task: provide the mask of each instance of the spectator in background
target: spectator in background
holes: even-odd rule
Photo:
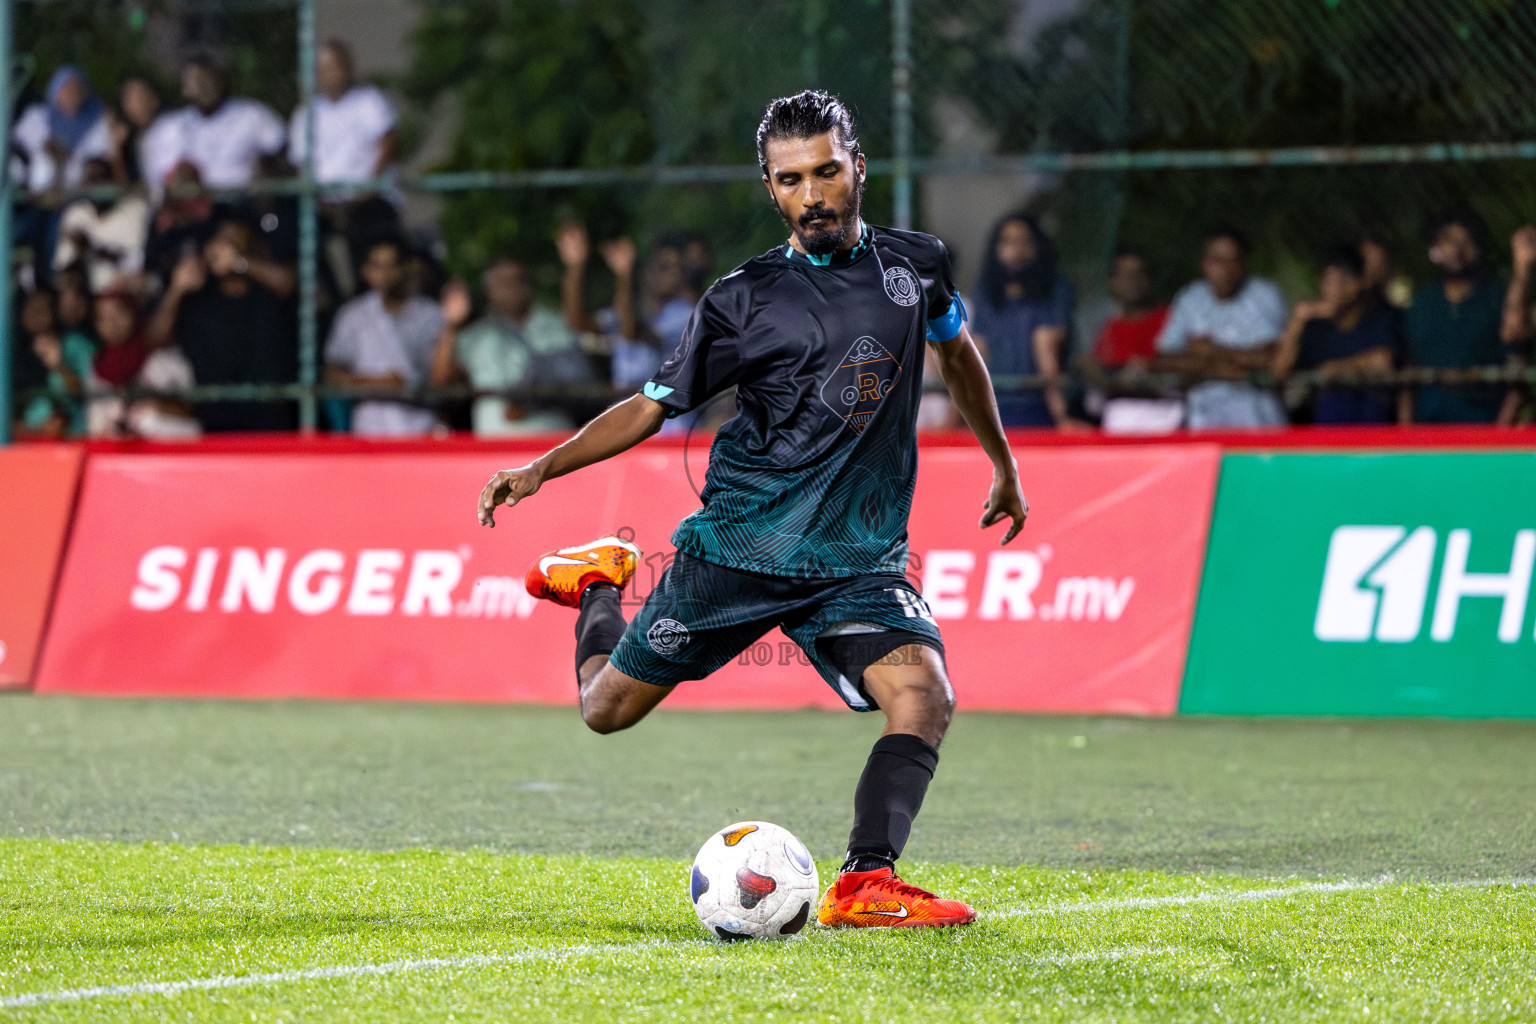
[[[20,325],[27,344],[44,373],[43,385],[48,394],[35,397],[23,409],[17,436],[22,439],[35,439],[83,436],[86,427],[83,397],[86,382],[90,379],[95,346],[84,332],[63,327],[58,319],[58,296],[50,288],[40,287],[25,297],[21,308]]]
[[[1295,369],[1315,371],[1326,377],[1393,370],[1402,348],[1397,315],[1369,286],[1360,245],[1344,242],[1330,249],[1322,263],[1318,299],[1297,304],[1278,345],[1272,373],[1282,380]],[[1393,422],[1395,398],[1386,388],[1332,386],[1317,392],[1312,419],[1317,424],[1376,424]]]
[[[564,269],[561,284],[562,311],[569,327],[575,332],[598,336],[609,357],[609,376],[614,385],[639,387],[660,364],[654,348],[642,334],[636,311],[634,273],[637,260],[636,247],[630,239],[621,237],[600,243],[599,250],[615,281],[612,305],[593,314],[586,309],[586,267],[592,253],[587,229],[577,222],[567,222],[556,232],[556,247]]]
[[[1113,370],[1128,367],[1146,369],[1156,357],[1156,342],[1168,319],[1169,307],[1155,298],[1150,267],[1146,257],[1138,251],[1122,248],[1114,255],[1108,288],[1117,305],[1117,312],[1103,326],[1094,346],[1094,359],[1102,367]]]
[[[1247,263],[1251,248],[1244,234],[1225,225],[1207,234],[1202,250],[1201,279],[1188,285],[1175,297],[1168,321],[1157,340],[1158,368],[1230,380],[1208,380],[1189,389],[1187,396],[1187,424],[1193,429],[1273,427],[1286,425],[1287,419],[1278,397],[1241,379],[1253,371],[1271,369],[1279,337],[1287,322],[1287,306],[1276,284],[1249,274]]]
[[[1533,322],[1533,304],[1536,300],[1536,248],[1536,226],[1528,224],[1518,229],[1511,237],[1511,247],[1513,271],[1503,310],[1501,334],[1504,341],[1524,364],[1529,361],[1531,341],[1536,334],[1536,326]]]
[[[154,349],[176,344],[187,358],[198,384],[292,383],[297,377],[296,317],[289,301],[297,284],[292,269],[269,259],[260,244],[260,236],[250,224],[234,219],[222,221],[200,253],[190,253],[178,263],[167,290],[149,324],[147,339]],[[201,405],[195,412],[205,431],[292,430],[296,424],[293,405],[286,402],[220,402]]]
[[[62,331],[77,333],[91,340],[94,330],[92,321],[93,295],[86,269],[81,264],[73,264],[61,269],[55,276],[56,297],[55,306],[57,323]]]
[[[176,268],[187,256],[199,253],[216,227],[217,206],[209,196],[196,194],[185,195],[167,194],[153,218],[145,245],[144,269],[158,287],[166,287]],[[202,185],[199,173],[193,165],[184,162],[177,165],[164,184],[173,188],[194,189]]]
[[[251,99],[230,96],[224,74],[210,59],[199,57],[186,62],[181,73],[181,92],[188,106],[162,116],[164,127],[158,121],[150,130],[157,142],[145,150],[145,176],[153,183],[164,183],[178,164],[185,162],[197,169],[199,182],[210,188],[243,188],[256,179],[262,158],[282,152],[285,140],[284,126],[276,114],[263,104]]]
[[[1369,229],[1361,233],[1357,245],[1364,265],[1364,280],[1369,299],[1377,304],[1405,309],[1411,299],[1412,281],[1405,275],[1397,273],[1390,247],[1384,235]]]
[[[78,187],[83,181],[86,162],[94,158],[109,158],[112,148],[105,104],[96,94],[84,72],[70,64],[55,71],[48,84],[45,101],[27,108],[16,123],[11,136],[13,144],[25,159],[25,174],[22,180],[29,192],[36,195]]]
[[[1483,267],[1484,241],[1488,234],[1481,218],[1468,209],[1457,207],[1442,212],[1430,220],[1426,233],[1430,262],[1440,270],[1442,279],[1417,287],[1405,316],[1409,360],[1416,366],[1459,369],[1505,365],[1509,358],[1503,334],[1506,287]],[[1404,391],[1399,407],[1400,422],[1512,424],[1518,411],[1521,397],[1517,390],[1495,385],[1434,386]]]
[[[342,41],[330,40],[316,54],[317,93],[314,106],[315,178],[322,183],[367,181],[392,175],[398,158],[397,116],[386,96],[374,86],[355,82],[352,53]],[[342,194],[328,194],[323,200],[327,238],[327,258],[339,290],[349,295],[354,287],[356,273],[374,241],[399,234],[399,196],[389,190],[387,199],[370,191],[349,190]],[[300,106],[291,117],[287,157],[295,168],[302,168],[307,151],[304,106]]]
[[[397,240],[383,240],[373,243],[360,269],[370,290],[339,308],[326,348],[326,383],[339,386],[408,390],[419,387],[430,379],[436,344],[445,324],[438,303],[410,293],[406,288],[405,247]],[[439,422],[433,410],[401,401],[364,400],[355,405],[351,418],[352,433],[364,436],[387,437],[423,436],[432,432]]]
[[[81,198],[62,208],[58,229],[59,243],[55,250],[53,264],[56,271],[78,262],[84,266],[92,289],[99,292],[112,288],[123,277],[136,277],[143,268],[150,210],[147,200],[136,192],[127,192],[110,199]],[[109,162],[101,157],[86,162],[83,184],[87,186],[112,184],[112,174]]]
[[[971,312],[971,332],[981,344],[992,374],[1058,377],[1069,336],[1075,300],[1071,283],[1058,271],[1055,246],[1033,215],[1018,213],[1005,216],[993,229]],[[1057,427],[1067,429],[1086,426],[1070,418],[1065,398],[1053,382],[1044,392],[999,392],[997,400],[1003,426]]]
[[[1133,378],[1145,374],[1156,357],[1156,342],[1168,319],[1169,307],[1155,297],[1150,265],[1144,254],[1128,248],[1115,252],[1107,287],[1117,306],[1117,311],[1103,326],[1093,348],[1093,361],[1103,370]],[[1089,393],[1089,410],[1100,413],[1104,430],[1114,433],[1166,433],[1177,429],[1183,420],[1183,404],[1176,399],[1139,397],[1105,398],[1101,389]]]
[[[488,309],[484,318],[464,326],[471,312],[467,295],[460,287],[445,293],[444,328],[434,357],[433,380],[438,386],[466,380],[477,390],[498,391],[591,381],[591,373],[573,330],[559,313],[535,303],[530,275],[523,262],[502,257],[488,267],[482,279]],[[558,407],[517,402],[498,396],[476,398],[472,411],[473,430],[478,437],[498,437],[544,431],[569,430],[575,425],[571,417]]]
[[[137,300],[129,292],[115,291],[98,296],[95,305],[95,330],[102,343],[94,362],[94,384],[87,391],[101,391],[136,386],[158,390],[173,390],[190,387],[193,382],[190,369],[180,352],[173,348],[149,349]],[[140,398],[129,403],[116,394],[96,394],[87,405],[89,436],[104,438],[142,437],[165,440],[195,438],[201,431],[187,408],[172,399]]]
[[[114,180],[125,183],[136,183],[144,180],[144,164],[143,152],[150,132],[160,115],[162,106],[158,91],[145,77],[137,75],[129,75],[120,83],[116,107],[107,114],[112,147],[110,158]]]
[[[316,54],[316,83],[319,89],[314,101],[315,161],[316,180],[323,183],[364,181],[383,177],[393,169],[397,158],[397,117],[387,98],[375,86],[355,83],[351,52],[343,42],[330,39]],[[306,107],[297,108],[290,119],[288,158],[295,167],[302,167],[307,151],[305,128]]]

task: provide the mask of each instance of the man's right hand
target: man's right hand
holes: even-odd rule
[[[584,266],[590,257],[590,242],[585,226],[576,221],[568,221],[560,225],[555,237],[555,244],[562,263],[568,268]]]
[[[536,493],[542,484],[542,474],[532,464],[521,468],[501,471],[495,474],[481,492],[477,513],[480,525],[494,527],[494,513],[497,507],[504,504],[511,508],[521,500]]]

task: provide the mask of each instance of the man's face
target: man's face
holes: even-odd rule
[[[1464,276],[1478,263],[1481,254],[1476,242],[1469,230],[1462,224],[1449,224],[1439,230],[1430,251],[1430,259],[1444,271],[1447,277],[1455,278]]]
[[[1012,273],[1018,273],[1033,264],[1038,257],[1038,248],[1032,232],[1027,224],[1018,220],[1010,220],[1003,224],[999,232],[994,254],[1001,265]]]
[[[532,285],[526,269],[519,263],[504,261],[493,266],[485,273],[484,284],[487,302],[491,309],[501,315],[520,317],[526,314],[531,305],[532,297]]]
[[[1210,240],[1205,247],[1201,264],[1202,274],[1219,299],[1231,298],[1241,286],[1246,276],[1246,263],[1241,249],[1235,240],[1225,237],[1218,237]]]
[[[1392,260],[1390,252],[1384,245],[1372,240],[1367,240],[1360,243],[1359,248],[1364,266],[1364,281],[1368,287],[1377,288],[1384,287],[1390,282],[1392,275]]]
[[[347,92],[351,85],[352,77],[352,70],[347,57],[333,46],[328,45],[318,51],[316,63],[316,83],[321,92],[335,100]]]
[[[249,229],[238,223],[226,223],[219,228],[204,247],[204,257],[210,273],[216,278],[224,278],[237,274],[242,260],[247,258],[252,242]]]
[[[109,297],[97,298],[94,307],[94,322],[97,334],[103,343],[110,347],[122,345],[132,336],[134,325],[134,317],[128,306],[120,300]]]
[[[660,248],[653,253],[648,262],[647,271],[651,295],[659,301],[665,301],[677,296],[686,288],[686,282],[682,253],[676,248]]]
[[[181,87],[183,100],[205,113],[215,110],[222,99],[222,86],[217,75],[211,69],[194,64],[186,67],[182,72]]]
[[[768,172],[765,182],[778,211],[793,232],[801,248],[809,254],[823,255],[853,244],[851,233],[857,224],[865,165],[863,155],[854,157],[835,141],[831,132],[808,138],[773,139],[766,146]]]
[[[1110,294],[1122,307],[1136,309],[1146,305],[1150,296],[1151,282],[1147,266],[1139,256],[1123,255],[1115,258],[1108,284]]]
[[[123,84],[120,94],[120,103],[124,114],[132,125],[141,130],[147,129],[152,123],[158,113],[160,104],[158,97],[152,88],[142,79],[130,78]]]
[[[22,307],[20,317],[22,329],[28,335],[34,336],[52,329],[54,321],[54,295],[44,291],[34,291],[28,295]]]
[[[405,270],[399,250],[393,245],[376,245],[370,251],[362,266],[362,275],[372,291],[384,296],[397,296],[402,292],[405,279]]]
[[[1324,269],[1319,286],[1319,297],[1337,313],[1353,308],[1360,300],[1364,291],[1365,283],[1363,277],[1355,274],[1346,267],[1330,266]]]

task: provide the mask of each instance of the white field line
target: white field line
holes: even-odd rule
[[[451,958],[407,959],[374,964],[345,965],[248,975],[222,975],[180,980],[82,988],[0,996],[0,1009],[15,1009],[53,1003],[139,995],[169,996],[189,991],[274,985],[311,981],[442,970],[483,968],[637,950],[708,946],[708,940],[661,940],[633,943],[591,944],[537,948],[509,954],[485,954]],[[984,920],[1124,909],[1150,909],[1196,904],[1258,902],[1311,894],[1360,891],[1410,883],[1384,879],[1364,882],[1316,883],[1277,888],[1097,901],[985,912]],[[1028,959],[1021,962],[1036,966],[1057,966],[1178,953],[1176,948],[1126,947],[1085,953]],[[1536,885],[1536,878],[1425,883],[1437,887],[1475,888]]]
[[[1326,883],[1306,883],[1292,886],[1238,891],[1226,890],[1156,897],[1140,897],[1004,909],[983,914],[986,919],[1003,919],[1103,911],[1156,909],[1194,904],[1233,904],[1276,900],[1305,895],[1361,891],[1397,885],[1412,885],[1411,881],[1388,879]],[[1536,879],[1496,879],[1422,883],[1434,887],[1477,888],[1536,885]]]

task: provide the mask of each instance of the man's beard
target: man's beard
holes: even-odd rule
[[[801,247],[807,254],[821,256],[830,254],[844,247],[848,243],[849,225],[858,223],[859,219],[863,188],[861,184],[853,194],[846,209],[840,213],[828,206],[811,207],[803,211],[798,223],[790,221],[776,201],[775,205],[781,217],[800,243]],[[816,220],[817,214],[834,216],[832,220]]]

